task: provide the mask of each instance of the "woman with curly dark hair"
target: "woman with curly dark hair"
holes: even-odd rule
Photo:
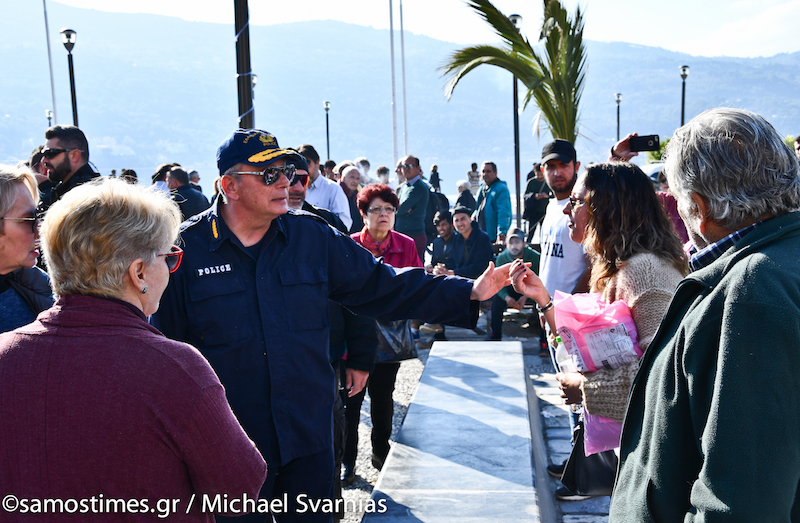
[[[377,257],[382,257],[386,263],[396,268],[411,267],[422,267],[414,240],[408,236],[394,230],[396,212],[399,207],[399,199],[388,185],[373,183],[367,185],[358,193],[357,204],[364,222],[364,228],[359,232],[353,233],[351,237]],[[377,363],[368,380],[366,388],[369,392],[371,401],[372,435],[372,464],[380,471],[390,449],[389,442],[392,428],[393,406],[393,392],[400,363],[390,361]],[[345,486],[351,483],[354,477],[358,440],[358,427],[360,408],[365,395],[365,390],[347,399],[348,434],[344,451],[342,481]]]
[[[592,292],[599,292],[608,304],[622,299],[630,308],[637,331],[639,347],[644,351],[650,343],[679,282],[688,271],[687,259],[671,222],[660,204],[651,182],[637,165],[613,162],[589,165],[577,181],[564,212],[569,215],[570,239],[583,244],[592,258],[590,287]],[[623,419],[629,389],[638,368],[637,362],[612,370],[602,369],[585,375],[577,372],[557,374],[567,404],[583,402],[586,412],[619,421]],[[514,288],[532,299],[542,308],[552,331],[556,332],[550,294],[532,271],[520,263],[515,263],[511,270]]]

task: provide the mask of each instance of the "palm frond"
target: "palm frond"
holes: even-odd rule
[[[463,48],[453,53],[448,61],[440,69],[444,71],[443,76],[448,77],[445,89],[446,98],[450,98],[456,86],[463,77],[475,68],[484,64],[493,65],[506,70],[520,78],[526,86],[535,84],[542,81],[542,76],[536,65],[526,58],[510,50],[486,45]]]
[[[464,48],[454,52],[440,69],[447,78],[445,92],[448,100],[452,95],[456,86],[464,76],[480,65],[488,64],[503,68],[516,76],[527,87],[522,107],[527,107],[531,101],[536,103],[553,137],[568,139],[574,143],[578,136],[579,108],[585,79],[586,55],[583,39],[584,20],[581,10],[577,8],[573,18],[558,0],[543,0],[544,16],[539,38],[543,45],[543,53],[537,52],[506,16],[494,6],[490,0],[465,0],[470,7],[489,24],[503,41],[503,46],[482,45]]]

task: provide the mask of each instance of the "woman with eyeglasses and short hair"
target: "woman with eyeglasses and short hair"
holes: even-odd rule
[[[410,237],[394,230],[396,212],[400,204],[398,197],[388,185],[373,183],[367,185],[358,193],[357,204],[365,225],[361,231],[350,235],[354,240],[368,250],[375,258],[383,257],[384,262],[397,269],[407,267],[422,267],[414,240]],[[366,389],[370,393],[371,402],[372,434],[372,463],[375,468],[381,469],[390,449],[389,441],[392,429],[393,407],[393,393],[400,362],[391,361],[377,363],[368,380]],[[358,445],[358,426],[360,409],[366,390],[348,398],[346,410],[348,429],[343,461],[344,470],[342,478],[344,484],[351,482],[353,477]]]
[[[41,270],[35,266],[39,253],[39,242],[38,219],[36,211],[39,196],[35,176],[26,169],[0,164],[0,333],[12,330],[32,322],[40,312],[52,306],[53,298],[48,276]]]
[[[182,252],[175,244],[181,219],[179,208],[166,194],[112,178],[79,186],[66,194],[49,209],[41,225],[42,246],[58,302],[33,323],[0,336],[0,436],[5,452],[0,453],[0,491],[28,498],[95,499],[105,522],[133,517],[104,507],[103,500],[138,500],[134,512],[150,513],[151,508],[183,521],[214,521],[213,514],[202,512],[199,496],[192,506],[189,500],[198,495],[256,498],[266,475],[266,464],[229,409],[224,390],[213,370],[195,347],[168,339],[146,320],[156,311],[171,274],[181,264]],[[163,499],[179,500],[177,506],[156,506]]]

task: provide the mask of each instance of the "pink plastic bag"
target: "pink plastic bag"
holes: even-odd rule
[[[584,452],[587,457],[593,454],[619,447],[622,427],[622,423],[599,415],[592,415],[584,411]]]
[[[600,368],[615,369],[639,359],[643,353],[638,345],[638,334],[627,304],[620,300],[610,304],[603,301],[600,293],[566,294],[556,290],[554,298],[555,322],[562,341],[580,372],[593,372]]]

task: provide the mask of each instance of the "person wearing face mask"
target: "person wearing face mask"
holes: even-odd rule
[[[522,311],[528,299],[514,290],[510,285],[500,290],[492,300],[492,307],[490,331],[490,341],[502,341],[502,330],[503,314],[509,307]],[[502,265],[520,259],[531,264],[538,269],[540,255],[525,244],[525,234],[520,228],[512,227],[508,232],[506,239],[506,249],[497,256],[497,264]]]

